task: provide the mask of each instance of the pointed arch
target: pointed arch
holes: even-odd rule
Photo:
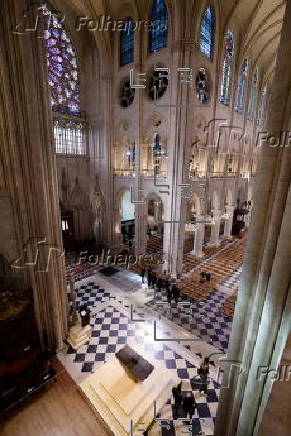
[[[128,17],[124,19],[124,29],[121,31],[120,36],[120,66],[123,66],[133,62],[134,60],[134,28],[133,21],[132,17]]]
[[[168,42],[168,11],[167,6],[165,0],[154,0],[151,13],[151,22],[149,34],[149,52],[152,53],[156,52],[166,47]]]
[[[255,113],[255,110],[257,98],[258,78],[258,68],[256,67],[254,71],[253,76],[251,91],[249,101],[247,118],[249,121],[253,121]]]
[[[248,74],[249,62],[247,58],[245,58],[243,62],[241,67],[241,71],[239,76],[238,83],[236,98],[235,107],[235,111],[240,115],[242,115],[244,110],[245,100],[245,96],[247,88],[247,80]]]
[[[224,44],[224,59],[223,63],[222,76],[220,90],[220,102],[225,105],[229,105],[230,101],[232,83],[233,75],[233,68],[234,46],[234,42],[233,33],[229,30],[225,33]]]
[[[200,27],[200,51],[206,55],[210,59],[212,59],[214,54],[215,30],[215,11],[212,5],[208,5],[203,14]]]
[[[268,90],[268,85],[265,85],[262,90],[260,94],[260,99],[257,114],[257,124],[258,126],[262,126],[264,122],[266,109],[267,104]]]

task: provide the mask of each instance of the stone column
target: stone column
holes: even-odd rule
[[[291,160],[291,148],[270,147],[266,142],[262,147],[254,193],[252,221],[244,263],[228,352],[228,363],[225,368],[223,385],[228,387],[221,390],[220,400],[215,431],[215,436],[257,436],[262,418],[274,381],[271,374],[265,376],[260,373],[261,368],[277,370],[290,331],[291,319],[291,272],[290,268],[291,258],[291,176],[290,172]],[[291,54],[290,27],[291,23],[291,1],[287,0],[280,43],[278,49],[275,73],[265,129],[269,134],[279,139],[281,131],[290,130]],[[236,363],[236,367],[230,366],[231,361]],[[236,369],[240,366],[239,377]]]
[[[198,223],[196,226],[196,230],[194,236],[194,247],[190,254],[192,254],[199,258],[203,257],[204,255],[203,251],[203,247],[205,232],[205,224],[203,223]],[[199,220],[203,220],[203,217],[200,217],[196,219]]]
[[[220,231],[220,221],[221,223],[220,215],[219,211],[214,211],[213,214],[214,221],[214,225],[211,226],[211,231],[210,240],[208,244],[208,246],[210,246],[219,247],[220,243],[219,233]]]
[[[101,190],[105,200],[105,208],[103,216],[102,231],[102,237],[108,248],[112,248],[114,245],[114,216],[112,212],[112,200],[114,196],[113,182],[114,146],[113,148],[114,132],[114,113],[113,109],[114,103],[113,88],[113,74],[106,72],[102,77],[101,88],[105,98],[104,111],[104,120],[102,124],[99,128],[102,132],[102,139],[106,145],[102,147],[101,159],[96,163],[99,167],[102,180]]]
[[[23,12],[32,3],[28,0],[13,0],[1,3],[0,25],[1,87],[0,108],[0,140],[4,174],[7,181],[7,188],[13,211],[13,226],[16,236],[19,259],[16,266],[22,268],[26,277],[27,285],[33,289],[34,308],[41,341],[54,349],[62,347],[67,324],[66,314],[67,295],[66,290],[64,257],[62,253],[62,240],[60,224],[59,199],[57,181],[56,159],[54,155],[52,117],[48,85],[47,67],[44,56],[43,41],[36,32],[14,34],[11,30],[24,19]],[[24,247],[30,243],[30,254],[39,254],[37,262],[31,265],[26,262]],[[44,243],[37,244],[40,240]]]
[[[248,228],[250,224],[251,216],[252,211],[250,207],[249,209],[249,213],[248,214],[244,216],[244,219],[245,227]]]
[[[165,212],[165,220],[169,222],[164,225],[164,249],[167,269],[174,274],[181,271],[183,258],[183,250],[185,230],[186,212],[187,200],[182,198],[181,184],[189,184],[189,171],[185,172],[185,162],[186,150],[189,145],[190,148],[191,129],[190,114],[192,118],[192,111],[188,110],[190,89],[187,83],[182,82],[178,74],[171,76],[171,108],[168,109],[171,117],[170,121],[169,142],[171,145],[168,158],[168,177],[169,193],[167,200],[167,208]],[[171,72],[183,67],[189,67],[191,58],[190,55],[191,46],[183,43],[183,39],[190,35],[191,27],[191,4],[186,1],[184,9],[181,9],[181,22],[179,38],[173,45]]]
[[[143,128],[143,123],[144,93],[142,89],[135,93],[135,103],[138,108],[139,114],[138,118],[139,122],[136,130],[137,140],[135,150],[136,150],[135,161],[135,178],[134,183],[135,199],[139,202],[135,204],[135,255],[145,255],[147,237],[146,233],[147,209],[147,202],[143,190],[143,180],[141,164],[142,147],[144,135]],[[143,71],[144,69],[143,65],[140,61],[135,68],[139,71]]]
[[[234,207],[232,206],[228,206],[224,209],[226,209],[226,213],[229,215],[229,219],[225,221],[224,232],[224,236],[227,238],[231,238],[231,235],[233,223],[233,219]]]

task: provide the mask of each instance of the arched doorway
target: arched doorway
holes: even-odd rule
[[[130,191],[126,189],[121,192],[119,198],[119,221],[118,223],[122,237],[122,242],[124,246],[129,249],[134,249],[135,229],[135,207],[131,200],[131,195]]]
[[[163,248],[163,233],[164,229],[162,220],[163,218],[164,208],[163,203],[161,199],[157,194],[153,193],[147,197],[147,210],[146,217],[147,221],[146,225],[147,239],[146,249],[147,253],[161,253]]]

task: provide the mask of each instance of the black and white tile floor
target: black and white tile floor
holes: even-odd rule
[[[155,340],[153,332],[153,311],[148,311],[152,314],[147,318],[147,306],[135,311],[134,322],[131,318],[130,303],[111,292],[110,285],[105,287],[105,281],[98,276],[79,282],[76,287],[78,294],[77,301],[78,305],[86,304],[92,308],[91,324],[92,328],[92,335],[88,344],[83,346],[76,352],[70,348],[61,358],[65,366],[75,379],[93,371],[113,355],[127,343],[150,354],[154,360],[162,361],[168,369],[183,381],[183,392],[193,391],[197,402],[197,408],[191,424],[191,433],[187,434],[198,435],[201,431],[208,436],[213,435],[216,412],[218,404],[219,390],[216,369],[211,369],[207,397],[199,394],[197,383],[197,368],[201,362],[200,355],[195,354],[176,341],[162,340]],[[217,311],[221,301],[220,296],[215,295],[201,307],[193,305],[192,310],[196,328],[204,339],[211,339],[213,344],[219,345],[222,349],[226,348],[230,326],[226,323],[224,317]],[[181,420],[173,420],[173,399],[169,399],[168,403],[162,408],[161,417],[170,422],[165,426],[162,421],[154,424],[162,436],[174,436],[183,433],[189,426],[185,426]],[[192,330],[194,321],[190,321],[189,325],[181,321],[185,318],[173,315],[171,320],[187,329],[192,324]],[[161,309],[150,303],[149,307],[155,311],[157,321]],[[159,295],[162,299],[165,295]],[[204,319],[198,317],[203,315]],[[188,323],[190,318],[186,318]],[[163,337],[162,332],[159,337]]]
[[[221,281],[220,285],[228,288],[232,291],[238,288],[241,274],[242,270],[242,266],[241,266],[234,271],[231,274]]]
[[[154,299],[146,304],[147,306],[159,311],[163,316],[186,329],[194,335],[199,337],[204,341],[214,346],[221,351],[226,352],[228,347],[229,337],[232,323],[232,319],[225,316],[220,312],[220,308],[226,298],[225,294],[215,290],[205,301],[198,302],[183,296],[177,306],[173,301],[171,306],[168,305],[165,291],[157,291]]]

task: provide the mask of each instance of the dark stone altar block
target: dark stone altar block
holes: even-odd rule
[[[131,348],[127,345],[121,349],[116,355],[117,358],[125,368],[129,374],[134,380],[136,382],[140,382],[145,380],[151,374],[154,369],[154,366],[137,353]]]

